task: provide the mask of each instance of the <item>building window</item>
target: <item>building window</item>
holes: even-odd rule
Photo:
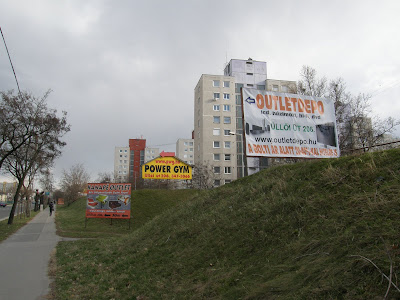
[[[251,84],[247,84],[248,87],[253,87],[255,85]]]
[[[220,129],[218,128],[214,128],[213,131],[213,135],[215,136],[219,136],[220,134]]]
[[[220,167],[219,166],[215,166],[214,169],[214,173],[216,174],[220,174]]]
[[[231,117],[224,117],[224,124],[231,124]]]
[[[236,103],[237,105],[241,105],[242,103],[241,99],[241,95],[239,94],[240,95],[236,95],[235,99],[236,97]]]
[[[240,93],[240,90],[243,86],[243,84],[236,83],[235,86],[235,91],[236,93]]]
[[[231,142],[229,141],[225,141],[224,144],[224,148],[230,149],[231,147]]]
[[[230,86],[230,82],[228,81],[224,81],[223,84],[224,87],[229,87]]]
[[[241,106],[237,106],[236,113],[236,117],[241,118],[242,118],[242,107]]]
[[[230,94],[226,93],[224,93],[223,96],[225,100],[229,100],[230,98]]]
[[[281,85],[282,92],[287,93],[288,91],[288,86],[284,85],[282,87]]]
[[[215,187],[220,186],[220,180],[214,180],[214,185]]]
[[[225,184],[227,184],[231,183],[231,180],[225,180]]]
[[[274,92],[278,92],[279,90],[279,86],[277,85],[273,85],[272,91],[273,89]]]
[[[213,123],[215,124],[219,124],[220,122],[220,116],[214,116],[213,119]]]
[[[193,148],[189,148],[189,152],[193,152]]]
[[[214,96],[213,96],[215,100],[218,100],[220,97],[220,93],[214,93]]]
[[[189,142],[189,146],[193,146],[193,142]]]
[[[224,167],[224,174],[231,174],[231,167]]]
[[[214,160],[215,161],[219,161],[220,159],[220,154],[213,153],[215,154],[213,154]]]
[[[213,105],[213,110],[216,111],[220,111],[220,105]]]
[[[230,161],[231,159],[231,154],[225,154],[224,160],[226,161]]]
[[[230,136],[230,130],[228,129],[224,129],[224,136]]]
[[[246,73],[246,75],[253,76],[253,73]]]
[[[220,142],[218,141],[213,141],[213,148],[220,148]]]
[[[219,87],[220,85],[220,81],[218,80],[213,80],[213,86],[215,87]]]
[[[230,111],[230,105],[223,105],[223,111]]]
[[[118,151],[121,153],[124,151],[120,150]]]

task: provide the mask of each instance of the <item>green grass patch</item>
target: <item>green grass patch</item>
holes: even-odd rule
[[[110,238],[59,243],[57,251],[56,293],[58,299],[367,299],[384,298],[388,285],[376,268],[362,257],[370,259],[388,276],[391,263],[393,267],[393,279],[399,286],[400,267],[400,149],[357,156],[305,162],[268,169],[219,188],[199,193],[192,199],[162,213],[126,235]],[[400,293],[392,286],[388,298],[393,299],[400,298]]]
[[[8,220],[9,219],[6,219],[2,221],[0,221],[0,242],[6,240],[6,239],[17,231],[35,217],[38,212],[31,211],[31,216],[29,217],[22,216],[22,217],[18,216],[14,216],[13,223],[14,224],[9,225],[7,224]]]
[[[178,205],[183,203],[197,193],[195,190],[138,190],[132,192],[131,213],[131,222],[129,230],[129,220],[123,219],[98,219],[92,218],[87,220],[85,229],[86,198],[82,198],[68,206],[58,206],[56,212],[57,234],[64,237],[87,238],[95,238],[108,237],[118,235],[125,235],[140,227],[144,224],[163,212],[173,208]]]

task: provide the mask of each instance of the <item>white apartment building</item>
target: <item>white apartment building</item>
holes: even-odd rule
[[[117,182],[129,182],[129,170],[130,152],[130,148],[128,147],[115,147],[114,160],[114,180]]]
[[[214,175],[214,186],[222,185],[237,179],[236,151],[235,138],[231,133],[235,132],[236,126],[235,121],[236,117],[235,100],[235,82],[234,77],[218,75],[202,75],[195,89],[194,108],[194,148],[195,154],[194,161],[196,166],[207,166],[211,168]]]
[[[160,156],[160,152],[159,148],[154,148],[146,147],[145,150],[144,163],[146,163]]]
[[[176,157],[182,161],[188,164],[193,165],[194,163],[194,139],[178,139],[176,143]]]
[[[295,93],[297,82],[267,79],[267,62],[255,61],[250,58],[247,60],[232,59],[226,66],[223,75],[202,75],[195,88],[194,95],[194,129],[195,165],[209,166],[214,172],[214,186],[226,184],[238,178],[252,174],[268,166],[268,158],[246,158],[243,154],[243,122],[241,92],[242,87]]]

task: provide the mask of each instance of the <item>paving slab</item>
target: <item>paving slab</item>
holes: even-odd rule
[[[50,217],[48,208],[39,213],[36,217],[6,240],[0,243],[0,300],[27,300],[31,299],[35,300],[44,299],[49,292],[50,279],[48,276],[48,266],[51,253],[61,239],[56,234],[56,229],[54,219],[54,213]]]

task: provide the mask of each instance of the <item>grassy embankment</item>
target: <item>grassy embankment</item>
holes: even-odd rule
[[[400,259],[399,247],[400,237],[400,149],[354,157],[346,157],[338,159],[311,161],[268,169],[220,188],[200,193],[192,199],[164,213],[125,235],[113,238],[93,239],[59,243],[57,252],[56,293],[59,299],[145,299],[366,299],[383,298],[387,290],[388,282],[368,259],[389,276],[392,264],[392,277],[398,286]],[[388,297],[399,298],[400,294],[392,285]]]
[[[129,230],[129,221],[122,219],[115,219],[111,221],[110,219],[88,219],[85,229],[85,221],[86,199],[82,198],[69,206],[58,206],[56,213],[57,234],[66,237],[88,238],[101,237],[108,237],[118,235],[125,235],[130,233],[158,215],[167,210],[172,208],[181,203],[197,192],[190,190],[176,190],[172,191],[158,190],[139,190],[133,192],[131,206],[131,227]]]

